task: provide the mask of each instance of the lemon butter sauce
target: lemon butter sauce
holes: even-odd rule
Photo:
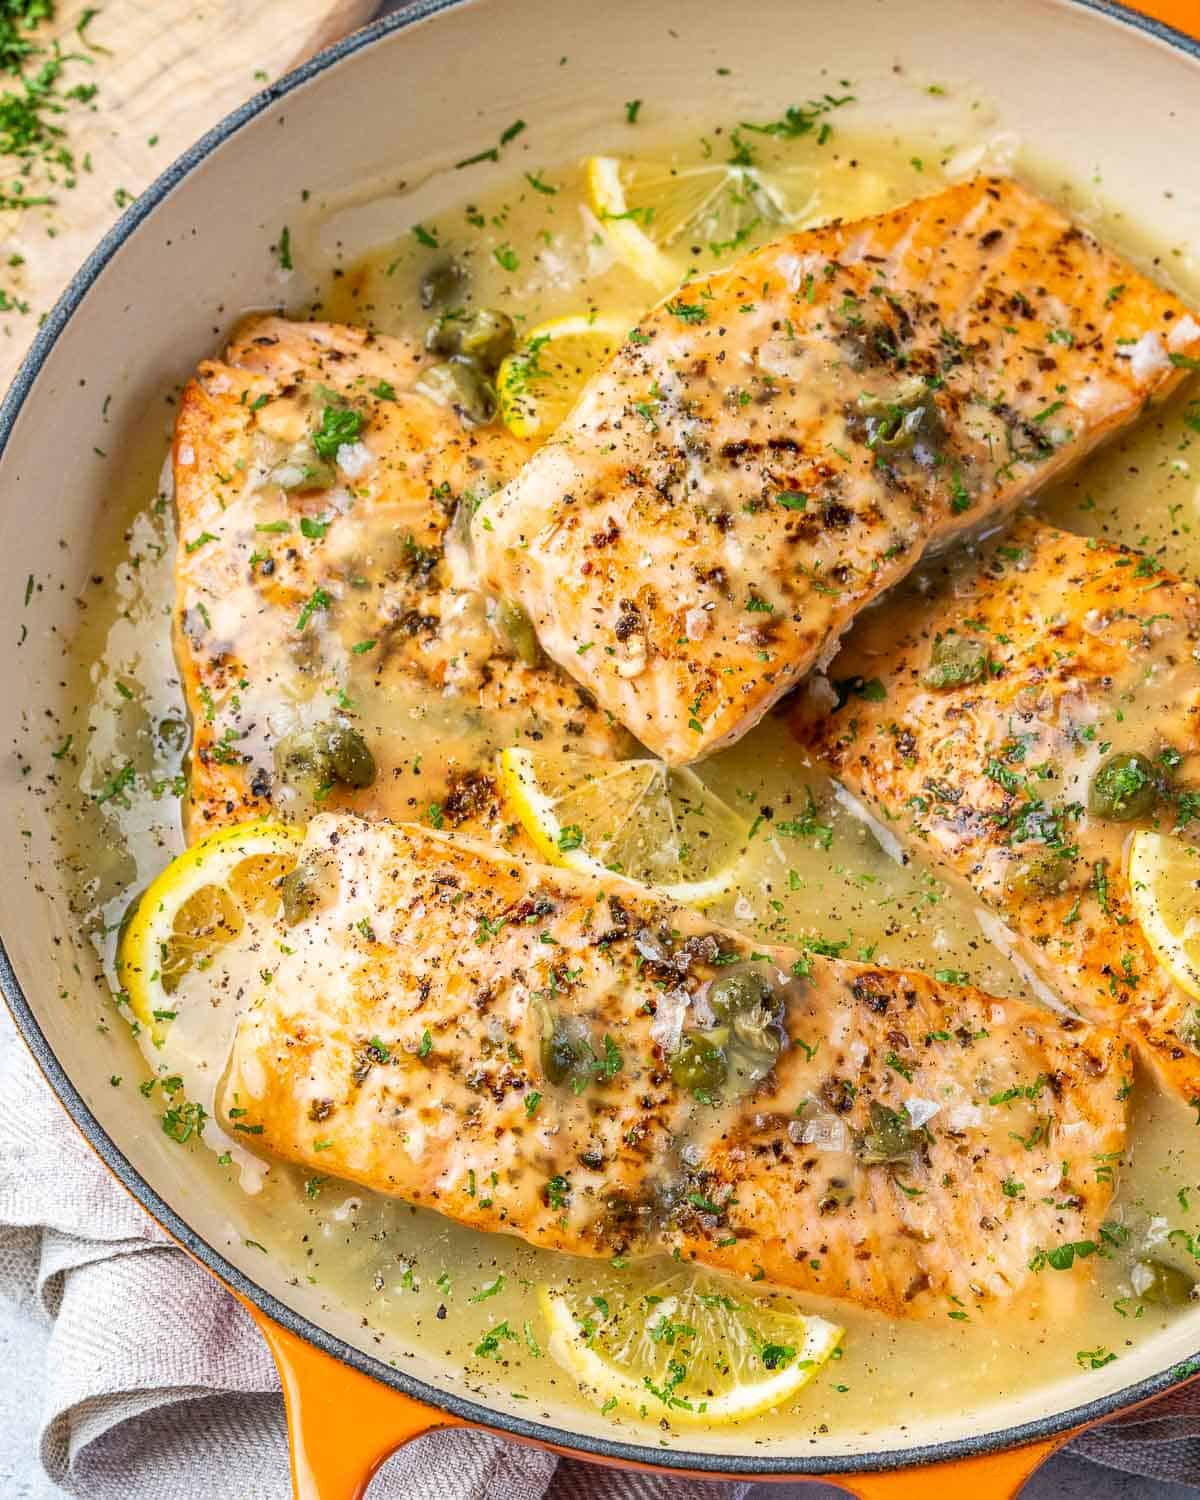
[[[926,147],[844,137],[832,108],[792,135],[725,128],[672,146],[676,175],[696,174],[674,228],[655,247],[663,266],[609,237],[604,215],[613,183],[591,163],[535,164],[478,199],[431,218],[332,277],[316,314],[422,341],[439,314],[421,304],[429,276],[449,260],[466,270],[470,307],[501,309],[515,324],[514,359],[497,397],[512,420],[528,414],[554,337],[528,353],[555,320],[572,319],[569,329],[632,327],[661,290],[650,277],[712,266],[794,224],[878,211],[938,184],[948,163]],[[172,1125],[183,1097],[211,1113],[244,974],[237,954],[223,952],[179,982],[174,1017],[141,1026],[148,1109],[177,1131],[181,1151],[212,1151],[221,1191],[254,1193],[261,1222],[259,1248],[361,1314],[388,1358],[419,1348],[444,1361],[464,1389],[507,1393],[536,1415],[546,1402],[573,1398],[601,1411],[609,1398],[585,1389],[553,1358],[551,1323],[533,1288],[599,1308],[644,1307],[644,1326],[658,1326],[657,1289],[674,1268],[578,1261],[468,1229],[322,1176],[260,1161],[250,1141]],[[749,1431],[765,1445],[801,1431],[821,1438],[884,1428],[918,1415],[953,1412],[1029,1386],[1122,1359],[1133,1342],[1159,1329],[1176,1310],[1139,1299],[1129,1278],[1136,1254],[1155,1254],[1189,1270],[1191,1237],[1200,1234],[1200,1145],[1185,1128],[1191,1120],[1139,1076],[1111,1234],[1092,1281],[1048,1323],[1015,1308],[1000,1326],[970,1317],[899,1323],[810,1297],[800,1306],[846,1327],[840,1354],[786,1406],[755,1417]],[[113,962],[118,927],[133,898],[183,845],[177,810],[187,731],[169,635],[174,584],[169,485],[155,486],[162,430],[131,458],[123,527],[98,569],[74,655],[82,710],[63,760],[79,783],[61,841],[74,870],[79,910],[120,994]],[[1036,988],[991,939],[974,903],[907,856],[801,754],[780,721],[773,718],[698,770],[703,782],[745,821],[748,855],[708,915],[749,934],[870,961],[959,975],[996,994],[1036,998]],[[1195,413],[1185,393],[1041,500],[1040,512],[1063,528],[1133,542],[1187,576],[1198,572]],[[400,775],[393,816],[430,823],[444,784],[448,728],[461,763],[490,764],[513,737],[510,724],[459,718],[442,703],[373,702],[365,667],[348,687]],[[686,1441],[687,1429],[654,1395],[603,1411],[614,1432],[655,1427],[661,1442]],[[729,161],[747,175],[731,183],[744,204],[722,202],[719,172]],[[661,172],[628,179],[630,193],[662,193]],[[934,567],[908,585],[917,590],[944,587]],[[651,229],[646,212],[613,223]],[[749,1306],[759,1289],[730,1287]]]

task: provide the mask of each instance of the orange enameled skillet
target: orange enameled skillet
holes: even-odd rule
[[[994,121],[1079,183],[1101,170],[1111,198],[1169,243],[1187,246],[1200,226],[1200,0],[1143,0],[1142,13],[1094,0],[761,0],[750,10],[706,0],[616,0],[601,8],[575,0],[424,0],[348,39],[261,93],[198,143],[132,206],[83,267],[43,327],[0,411],[0,524],[9,585],[0,601],[0,622],[10,643],[0,673],[17,747],[3,774],[0,983],[23,1035],[67,1111],[119,1180],[183,1247],[231,1289],[261,1326],[280,1368],[291,1426],[296,1494],[306,1500],[346,1500],[361,1495],[373,1470],[395,1447],[438,1426],[467,1425],[603,1463],[722,1478],[831,1478],[864,1498],[931,1492],[1005,1496],[1072,1433],[1164,1392],[1200,1369],[1200,1310],[1182,1317],[1113,1366],[946,1420],[916,1419],[858,1441],[756,1441],[732,1428],[665,1447],[654,1436],[613,1438],[602,1420],[567,1404],[527,1417],[512,1403],[465,1394],[432,1359],[415,1354],[388,1364],[375,1355],[353,1309],[331,1305],[241,1244],[253,1236],[253,1204],[215,1193],[199,1159],[168,1142],[136,1096],[108,1087],[109,1075],[137,1067],[125,1027],[96,1032],[94,958],[74,924],[48,832],[43,797],[54,788],[17,765],[47,765],[44,736],[62,695],[61,646],[78,624],[77,596],[114,478],[113,459],[146,406],[186,373],[240,308],[277,302],[280,290],[266,247],[306,192],[314,204],[384,193],[465,156],[520,114],[549,162],[604,148],[626,98],[652,97],[664,118],[714,110],[716,63],[729,82],[718,113],[778,107],[823,90],[823,76],[849,77],[881,128],[896,129],[916,93],[907,77],[967,79]],[[22,602],[28,575],[42,586]]]

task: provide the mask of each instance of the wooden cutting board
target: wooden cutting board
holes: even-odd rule
[[[30,176],[25,193],[52,196],[52,205],[0,211],[0,286],[18,306],[0,311],[0,394],[7,387],[38,326],[77,268],[126,205],[186,148],[227,113],[311,53],[366,21],[377,7],[376,0],[93,0],[92,5],[59,0],[54,20],[29,35],[44,46],[57,36],[64,54],[86,60],[66,62],[59,87],[62,93],[78,85],[96,85],[92,100],[71,102],[57,121],[79,168],[72,187]],[[0,156],[0,188],[11,191],[13,159]],[[0,73],[0,93],[18,86],[12,76]],[[94,11],[80,38],[76,29],[88,10]]]

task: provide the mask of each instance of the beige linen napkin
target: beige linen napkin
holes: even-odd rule
[[[168,1239],[91,1153],[53,1097],[0,1005],[0,1295],[19,1302],[51,1322],[40,1444],[42,1461],[52,1480],[87,1500],[288,1500],[286,1429],[276,1371],[260,1335],[239,1304]],[[370,1488],[370,1500],[568,1500],[585,1492],[611,1500],[740,1500],[746,1486],[678,1482],[596,1469],[475,1433],[437,1432],[408,1446],[386,1464]]]

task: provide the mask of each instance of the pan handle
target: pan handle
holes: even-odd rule
[[[1015,1449],[951,1462],[890,1471],[836,1477],[831,1481],[861,1500],[926,1500],[931,1495],[970,1495],[973,1500],[1013,1500],[1036,1469],[1076,1434],[1068,1431],[1045,1441]]]
[[[279,1371],[287,1413],[294,1500],[361,1500],[376,1470],[389,1455],[408,1442],[434,1429],[469,1425],[458,1418],[418,1402],[358,1372],[282,1327],[246,1300],[240,1298],[263,1334]],[[1037,1444],[957,1461],[889,1471],[830,1477],[829,1481],[861,1500],[926,1500],[930,1494],[970,1494],[973,1500],[1013,1500],[1033,1472],[1075,1434],[1069,1430]]]
[[[1131,0],[1132,8],[1149,15],[1153,18],[1173,27],[1187,35],[1196,36],[1200,35],[1200,22],[1197,18],[1195,0]]]
[[[268,1344],[280,1375],[287,1416],[294,1500],[361,1500],[377,1468],[391,1453],[411,1440],[437,1428],[464,1425],[459,1419],[416,1401],[372,1379],[303,1340],[266,1316],[249,1302],[244,1303]]]

